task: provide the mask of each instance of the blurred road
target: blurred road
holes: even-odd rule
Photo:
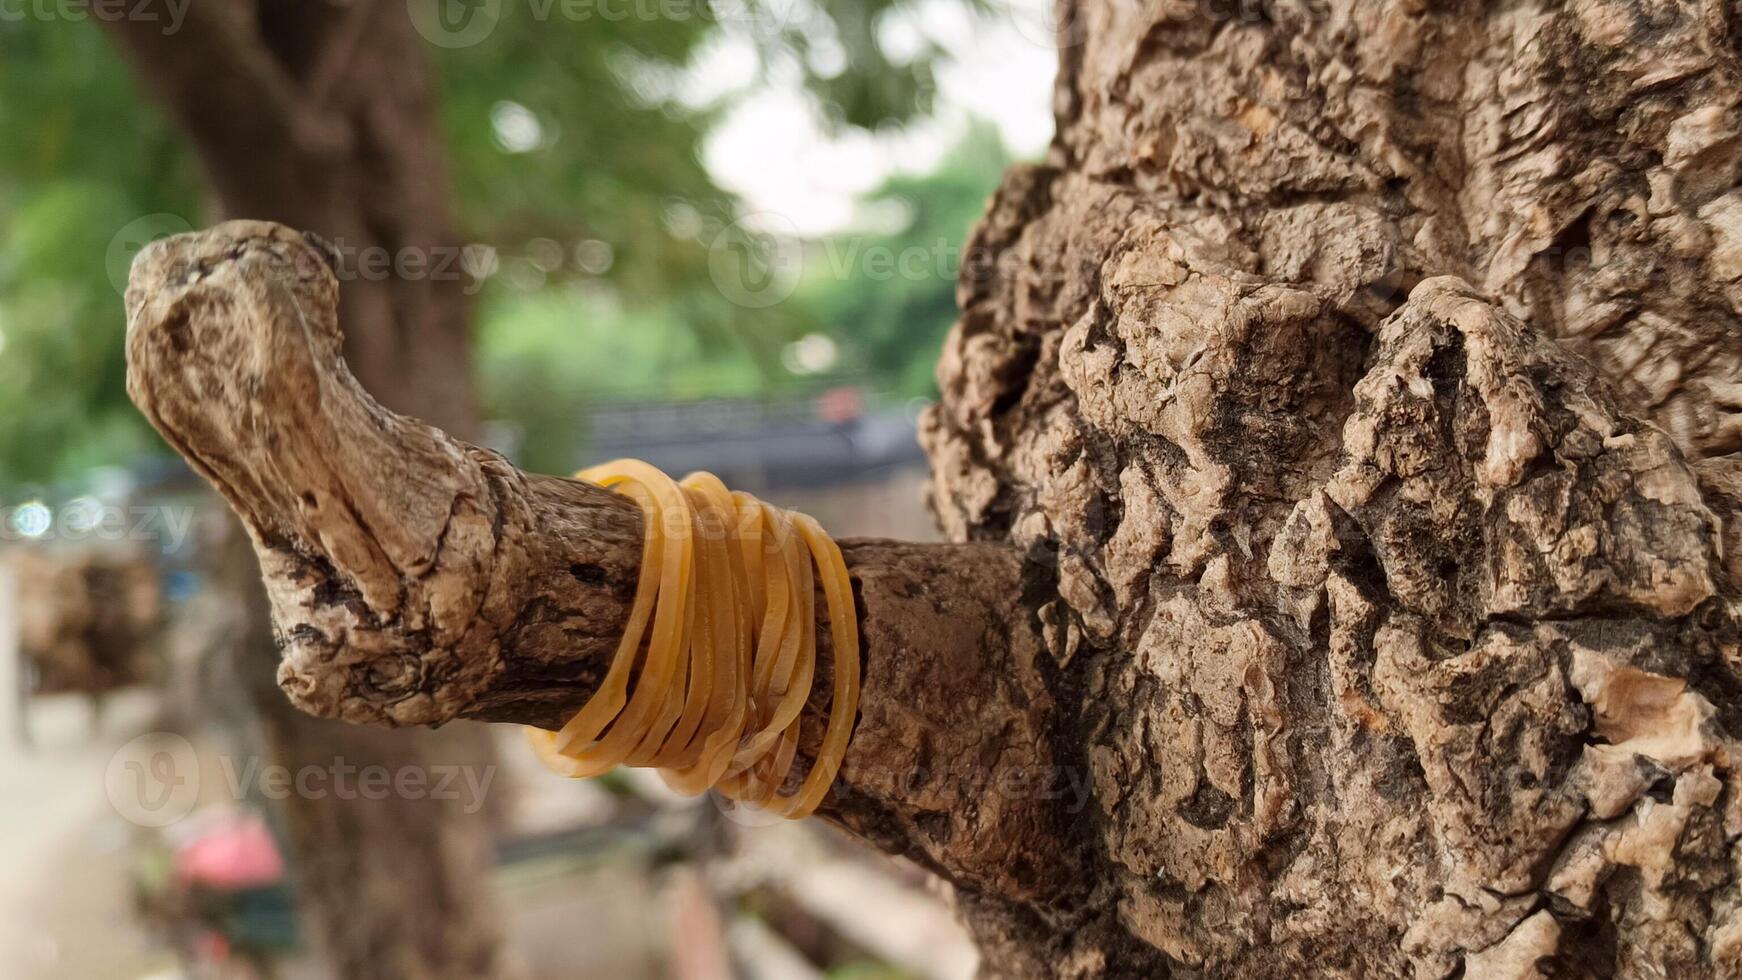
[[[0,580],[0,862],[0,976],[8,980],[172,980],[181,976],[175,956],[141,926],[133,908],[131,863],[143,832],[111,804],[105,785],[111,761],[128,741],[156,727],[157,693],[149,688],[128,689],[107,696],[97,725],[87,696],[71,694],[36,697],[28,705],[29,745],[20,738],[11,593]],[[672,949],[698,950],[707,931],[717,961],[727,947],[751,980],[813,980],[823,975],[752,914],[709,920],[717,912],[693,867],[666,868],[647,845],[560,849],[502,866],[497,879],[512,954],[526,980],[595,976],[640,980],[673,977]],[[735,856],[714,859],[711,872],[733,892],[761,885],[776,888],[854,946],[923,980],[961,980],[973,974],[977,956],[941,900],[924,892],[922,874],[897,868],[821,828],[769,819],[746,824]],[[555,779],[539,767],[516,729],[498,730],[518,833],[534,837],[607,823],[618,805],[601,783]],[[651,773],[624,773],[636,797],[671,817],[713,804],[672,799]],[[206,804],[228,802],[217,753],[197,743],[199,799]],[[283,964],[285,980],[315,976],[309,957]],[[693,968],[685,976],[712,976]]]
[[[23,980],[76,977],[86,980],[132,980],[173,966],[173,957],[150,947],[146,934],[136,924],[125,887],[131,826],[108,805],[103,778],[109,759],[122,744],[149,725],[154,711],[151,694],[130,690],[111,697],[105,705],[103,726],[93,734],[88,699],[70,695],[37,698],[31,703],[29,720],[34,746],[27,750],[20,745],[10,718],[0,738],[0,786],[6,787],[0,813],[0,950],[6,950],[10,975]]]

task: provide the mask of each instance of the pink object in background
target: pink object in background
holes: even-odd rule
[[[823,392],[817,403],[817,414],[822,421],[833,424],[843,424],[856,420],[864,414],[864,394],[860,389],[853,387],[836,387]]]
[[[175,866],[177,877],[187,882],[224,890],[236,890],[269,886],[280,881],[284,873],[284,863],[271,834],[261,817],[255,814],[238,812],[224,816],[176,852]]]

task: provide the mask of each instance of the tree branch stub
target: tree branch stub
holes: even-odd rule
[[[294,703],[310,713],[363,724],[436,725],[461,718],[557,728],[584,703],[607,670],[638,579],[643,519],[631,500],[587,483],[520,472],[503,457],[381,408],[355,381],[341,356],[337,283],[323,242],[264,221],[233,223],[152,244],[136,260],[128,296],[128,393],[156,428],[218,491],[242,519],[256,547],[283,653],[278,682]],[[864,660],[864,689],[855,737],[825,813],[891,850],[913,856],[961,884],[1004,882],[1019,837],[986,833],[1004,820],[1044,826],[1057,799],[1039,792],[965,808],[936,826],[944,794],[984,794],[983,779],[947,786],[936,778],[954,760],[1056,778],[1039,626],[1022,606],[1024,564],[1015,552],[995,544],[929,545],[872,540],[840,541],[853,580]],[[819,622],[821,662],[810,712],[827,717],[827,623]],[[802,775],[823,726],[800,749]]]

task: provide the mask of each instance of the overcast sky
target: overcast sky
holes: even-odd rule
[[[1057,61],[1044,31],[1046,0],[1010,0],[999,15],[971,14],[959,0],[920,0],[911,11],[887,19],[878,32],[881,45],[890,54],[916,49],[927,38],[948,53],[938,70],[940,89],[936,115],[892,134],[855,132],[834,140],[821,135],[813,110],[799,91],[796,73],[775,67],[760,91],[735,108],[708,138],[705,162],[721,184],[743,195],[749,210],[772,212],[784,219],[776,222],[812,237],[852,225],[856,199],[894,171],[926,172],[961,135],[971,114],[996,122],[1011,152],[1024,159],[1039,156],[1052,134],[1051,87]],[[685,87],[696,98],[757,84],[758,63],[749,39],[725,33],[698,59]]]

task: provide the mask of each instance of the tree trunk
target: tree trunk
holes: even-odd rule
[[[469,434],[476,424],[467,345],[468,308],[448,202],[449,183],[432,71],[403,3],[224,0],[190,5],[180,32],[164,33],[160,22],[137,16],[112,22],[113,34],[147,89],[190,139],[224,214],[282,220],[326,237],[344,279],[350,362],[387,404]],[[469,766],[479,780],[494,763],[486,731],[474,725],[428,733],[365,730],[296,712],[271,682],[279,656],[265,599],[246,557],[217,587],[235,589],[242,622],[231,675],[245,680],[260,716],[263,764],[357,774],[376,766],[422,790],[375,799],[295,792],[282,804],[305,925],[336,977],[476,978],[500,973],[499,927],[488,884],[493,858],[488,814],[474,800],[438,799],[429,790],[448,766]]]
[[[975,236],[991,275],[961,282],[962,315],[939,368],[944,400],[926,424],[937,513],[953,538],[1007,541],[1053,569],[1041,618],[1062,621],[1063,728],[1095,788],[1091,812],[1071,826],[1097,880],[1083,912],[1112,922],[1118,944],[1085,943],[1048,921],[1021,927],[970,915],[980,934],[1011,954],[999,974],[1045,976],[1048,951],[1078,950],[1084,976],[1157,951],[1183,976],[1742,976],[1742,779],[1734,768],[1742,711],[1736,604],[1742,565],[1742,329],[1742,207],[1736,14],[1721,4],[1359,2],[1151,4],[1060,1],[1066,40],[1056,98],[1059,134],[1046,164],[1012,171]]]
[[[860,718],[824,816],[945,876],[996,977],[1742,977],[1742,648],[1737,585],[1742,576],[1742,357],[1732,284],[1742,273],[1742,139],[1735,135],[1741,84],[1727,12],[1716,6],[1447,7],[1344,1],[1231,6],[1065,1],[1058,138],[1046,164],[1013,169],[976,234],[940,376],[944,399],[924,424],[937,514],[957,545],[845,542],[866,666]],[[332,278],[286,229],[232,225],[159,247],[140,262],[129,296],[129,388],[141,408],[226,496],[253,531],[287,652],[279,680],[302,708],[355,721],[412,725],[475,717],[556,725],[597,685],[636,578],[640,527],[632,507],[595,487],[519,473],[499,458],[376,407],[343,367]]]

